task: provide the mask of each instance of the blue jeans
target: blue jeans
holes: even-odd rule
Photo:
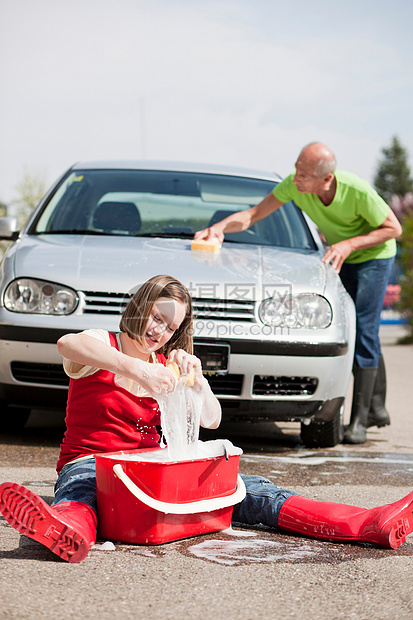
[[[76,463],[69,463],[63,467],[60,472],[54,488],[55,497],[53,503],[53,505],[63,502],[72,501],[82,502],[87,504],[97,513],[96,471],[95,466],[95,459],[92,457]]]
[[[263,477],[255,475],[241,475],[245,484],[247,492],[245,499],[234,507],[232,521],[240,524],[251,525],[264,525],[276,529],[278,524],[278,516],[281,508],[286,499],[296,493],[284,489],[275,485]],[[96,474],[94,457],[77,463],[64,465],[55,484],[55,497],[53,505],[68,501],[76,501],[88,504],[97,514],[96,489]]]
[[[361,367],[377,367],[381,353],[379,335],[380,319],[384,297],[392,268],[394,263],[394,257],[384,259],[377,259],[355,264],[344,263],[339,274],[344,286],[354,301],[356,310],[356,330],[355,363]]]
[[[281,488],[275,485],[267,479],[258,475],[245,475],[241,474],[247,493],[245,499],[234,507],[232,519],[233,523],[248,525],[263,525],[271,528],[278,529],[278,517],[282,506],[287,498],[297,493]]]

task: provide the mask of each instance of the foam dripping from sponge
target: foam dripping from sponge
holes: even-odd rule
[[[195,390],[184,383],[183,379],[178,381],[174,391],[169,393],[165,396],[157,398],[161,414],[161,423],[162,431],[167,443],[168,456],[170,460],[180,460],[196,455],[201,417],[204,401],[202,391]]]
[[[161,427],[167,446],[166,452],[168,460],[184,460],[192,458],[199,458],[199,447],[202,443],[199,439],[199,430],[201,423],[207,427],[212,425],[216,416],[215,409],[204,395],[204,390],[194,387],[194,369],[187,375],[181,374],[179,366],[176,362],[167,362],[166,366],[174,373],[178,380],[175,389],[164,396],[157,397],[161,415]]]

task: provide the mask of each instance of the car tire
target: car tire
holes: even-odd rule
[[[344,434],[343,419],[344,405],[342,405],[332,419],[329,422],[313,420],[310,424],[301,423],[301,439],[305,446],[309,448],[322,448],[333,447],[342,442]]]
[[[31,408],[19,407],[14,407],[0,403],[0,433],[7,433],[16,432],[22,430],[26,423],[31,412]]]

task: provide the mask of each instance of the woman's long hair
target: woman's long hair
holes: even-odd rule
[[[182,349],[191,354],[193,353],[192,321],[192,303],[190,295],[187,289],[179,280],[167,275],[158,275],[151,278],[138,289],[128,304],[122,316],[120,323],[120,330],[143,345],[146,326],[155,302],[160,298],[169,298],[180,302],[186,305],[185,317],[180,326],[173,334],[169,341],[157,352],[162,353],[167,357],[173,349]]]

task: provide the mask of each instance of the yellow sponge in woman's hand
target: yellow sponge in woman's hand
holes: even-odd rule
[[[181,373],[178,364],[175,362],[167,362],[166,367],[170,369],[176,376],[178,380],[181,378]],[[184,385],[192,387],[194,383],[194,370],[192,369],[188,375],[182,375],[182,380],[184,384]]]

